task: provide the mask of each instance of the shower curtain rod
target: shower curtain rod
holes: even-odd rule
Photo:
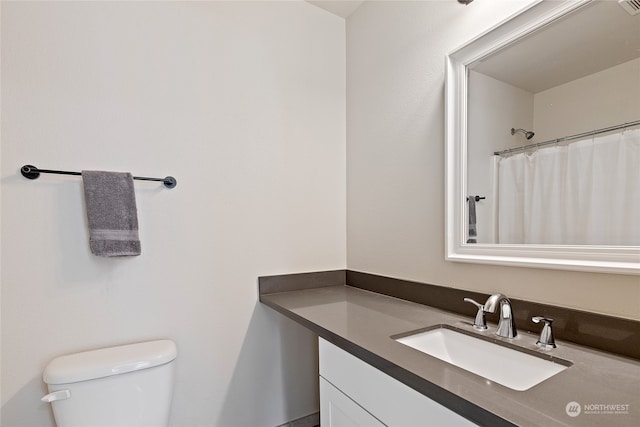
[[[537,143],[535,143],[519,147],[494,152],[493,155],[500,155],[507,154],[518,151],[523,151],[532,148],[537,148],[543,146],[576,139],[625,128],[640,125],[640,119],[635,121],[629,122],[617,125],[582,133]]]

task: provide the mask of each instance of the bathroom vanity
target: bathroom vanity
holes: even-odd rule
[[[490,319],[487,331],[473,330],[473,317],[353,287],[339,281],[333,284],[324,276],[285,275],[279,287],[277,277],[260,278],[261,302],[313,331],[319,335],[321,418],[323,425],[477,425],[499,426],[522,425],[567,426],[614,425],[618,426],[635,425],[640,417],[640,361],[631,357],[626,357],[557,339],[557,348],[548,350],[535,345],[540,334],[527,332],[522,324],[516,338],[510,339],[495,336],[496,324]],[[558,373],[526,389],[516,390],[419,351],[397,341],[398,337],[439,325],[458,330],[472,337],[555,363],[565,364]],[[478,359],[493,357],[478,350]],[[518,304],[514,301],[514,311],[518,311]]]
[[[377,426],[394,425],[434,427],[455,426],[473,426],[472,422],[414,390],[390,376],[366,363],[322,338],[319,338],[320,384],[321,417],[324,426],[330,427],[361,426]]]

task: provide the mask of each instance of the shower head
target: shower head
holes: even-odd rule
[[[532,139],[535,134],[531,131],[527,131],[523,129],[517,129],[511,128],[511,135],[515,135],[515,133],[523,133],[526,139],[528,140]]]

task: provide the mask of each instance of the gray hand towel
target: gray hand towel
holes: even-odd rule
[[[82,171],[86,207],[90,236],[90,247],[93,254],[97,256],[133,256],[141,254],[141,246],[139,241],[137,211],[132,174],[126,173],[95,171]]]
[[[475,196],[468,196],[467,200],[468,202],[468,217],[469,221],[468,228],[468,236],[467,243],[477,243],[476,220],[476,203]]]

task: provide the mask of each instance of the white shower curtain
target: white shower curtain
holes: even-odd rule
[[[531,154],[524,153],[498,159],[497,198],[498,243],[576,245],[625,245],[640,246],[640,129],[609,135],[592,137],[563,146],[556,146],[540,149]]]

